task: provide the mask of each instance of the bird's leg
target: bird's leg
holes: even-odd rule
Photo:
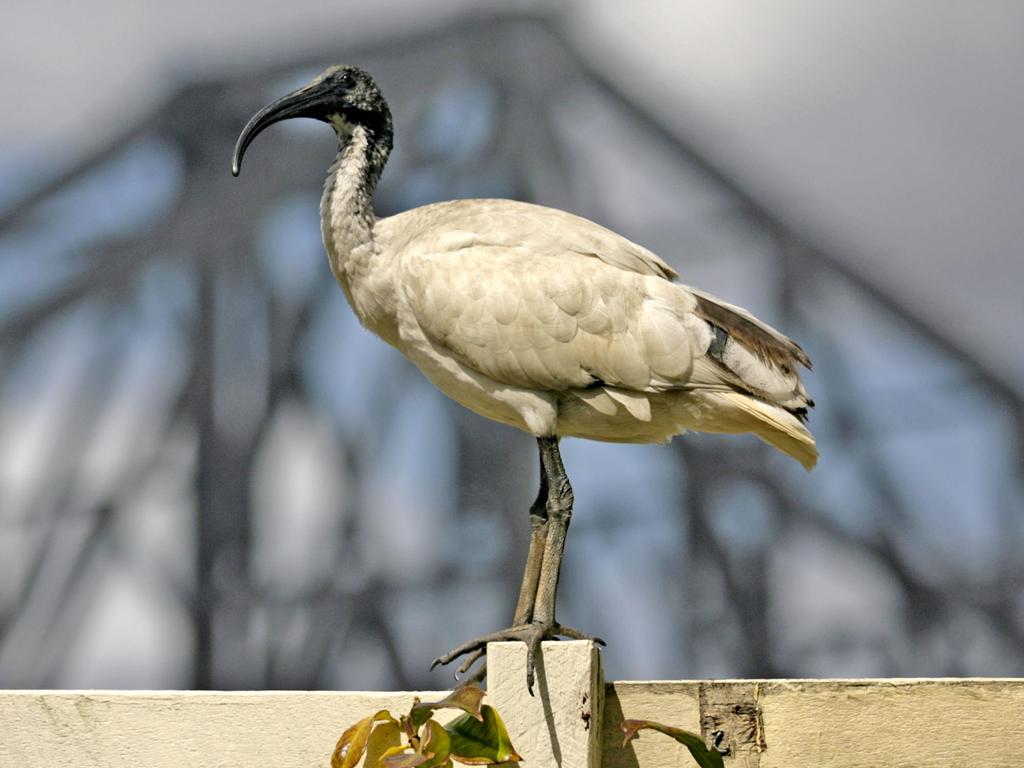
[[[555,626],[555,605],[557,588],[567,532],[571,519],[574,500],[574,494],[561,459],[557,438],[539,438],[543,482],[542,487],[546,485],[548,490],[546,504],[548,522],[535,598],[531,613],[533,621],[551,627]]]
[[[542,630],[542,640],[563,637],[574,639],[592,639],[603,645],[603,641],[572,628],[558,624],[555,617],[556,595],[567,532],[571,520],[574,498],[573,491],[561,459],[557,438],[540,438],[541,462],[548,486],[548,496],[546,506],[548,514],[547,532],[543,552],[543,557],[531,623]]]
[[[513,626],[525,625],[532,619],[542,565],[548,526],[547,500],[548,494],[548,482],[542,459],[541,464],[539,492],[530,509],[531,535],[529,551],[524,571],[522,583],[513,620]]]
[[[560,626],[555,620],[555,600],[565,539],[572,512],[573,492],[562,463],[558,447],[558,437],[538,437],[541,469],[541,487],[537,498],[531,508],[531,544],[512,627],[468,641],[433,662],[432,667],[450,663],[463,655],[467,656],[457,673],[463,674],[485,653],[487,642],[519,640],[527,644],[527,685],[532,694],[536,655],[543,640],[565,637],[576,639],[593,639],[602,644],[600,639],[591,637],[572,628]],[[484,678],[487,669],[484,663],[469,680],[478,682]]]

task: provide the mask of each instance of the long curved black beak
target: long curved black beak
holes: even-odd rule
[[[325,120],[323,109],[326,103],[325,90],[319,86],[319,82],[300,88],[268,105],[255,114],[243,129],[235,145],[232,162],[232,173],[236,178],[239,174],[243,155],[250,144],[260,132],[276,122],[297,117],[308,117],[316,119]]]

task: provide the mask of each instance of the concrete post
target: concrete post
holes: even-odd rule
[[[536,664],[534,695],[529,694],[526,684],[526,646],[517,642],[490,644],[488,648],[488,703],[495,707],[506,723],[513,743],[529,768],[600,768],[601,758],[604,687],[600,649],[591,641],[544,642]]]

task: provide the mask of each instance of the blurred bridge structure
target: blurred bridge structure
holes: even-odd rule
[[[254,110],[342,57],[374,73],[396,114],[396,148],[376,196],[379,217],[450,197],[513,197],[578,212],[653,249],[692,283],[750,309],[801,342],[817,365],[807,384],[819,405],[811,419],[823,459],[812,475],[749,437],[683,436],[664,449],[566,441],[565,455],[578,499],[561,591],[560,618],[606,638],[608,678],[1024,675],[1024,400],[1019,389],[858,269],[857,254],[811,241],[707,162],[698,148],[670,132],[545,16],[486,17],[343,51],[322,49],[190,86],[89,158],[0,211],[0,687],[121,687],[419,689],[448,686],[446,672],[427,673],[429,659],[465,638],[508,623],[525,554],[535,469],[531,438],[468,413],[444,398],[400,356],[359,328],[330,274],[320,241],[317,205],[335,139],[320,125],[281,125],[253,145],[239,181],[228,173],[233,140]]]

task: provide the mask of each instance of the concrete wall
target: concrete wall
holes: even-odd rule
[[[724,731],[725,765],[764,768],[910,767],[1024,766],[1024,679],[687,681],[602,683],[599,650],[589,643],[546,643],[533,697],[526,692],[524,651],[518,643],[491,646],[489,702],[502,714],[525,766],[573,768],[664,768],[693,765],[685,749],[661,734],[647,732],[625,749],[619,725],[624,718],[653,720],[699,732]],[[0,693],[0,768],[110,767],[179,768],[307,768],[327,766],[337,738],[349,724],[380,709],[406,710],[415,694],[347,692],[179,692],[11,691]],[[424,701],[442,697],[441,692],[420,692]]]

